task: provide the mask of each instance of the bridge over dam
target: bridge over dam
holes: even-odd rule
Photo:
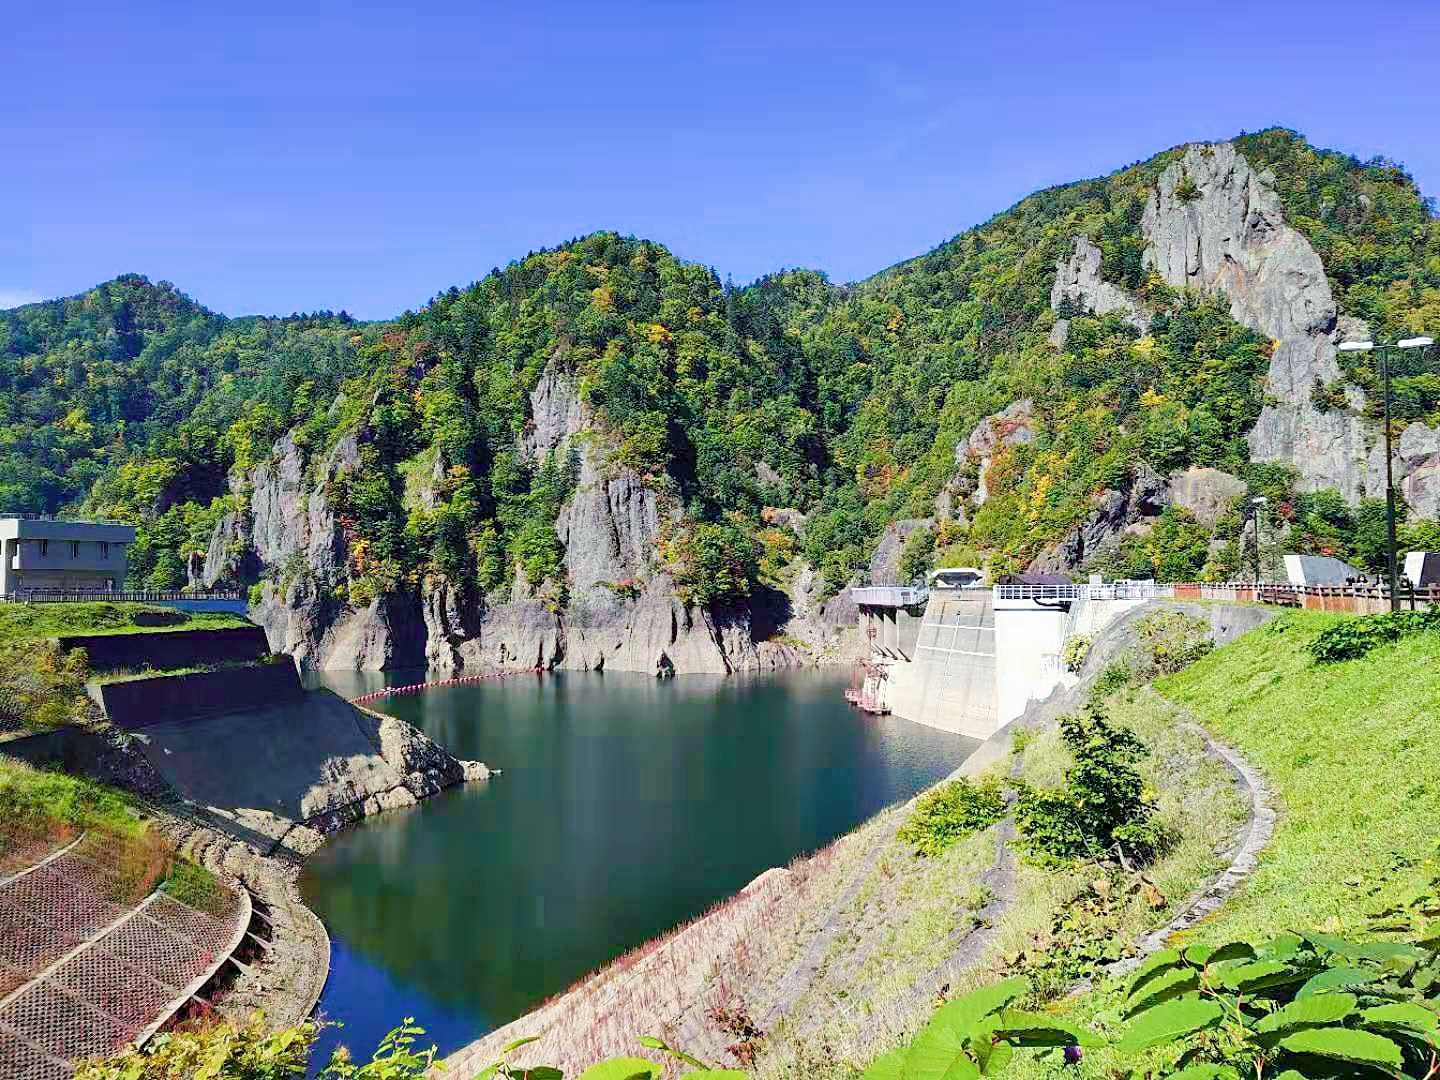
[[[868,711],[885,713],[982,740],[1020,715],[1030,702],[1047,698],[1054,689],[1072,679],[1062,660],[1064,643],[1074,635],[1095,635],[1126,611],[1169,592],[1151,582],[978,586],[979,572],[935,572],[928,588],[873,586],[851,589],[862,629],[870,643],[868,655],[860,661],[860,684],[846,694],[851,702]]]

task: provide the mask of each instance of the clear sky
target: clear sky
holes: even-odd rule
[[[603,227],[652,238],[741,282],[785,266],[816,267],[845,282],[922,252],[1044,186],[1108,172],[1178,143],[1286,124],[1324,146],[1400,160],[1429,192],[1440,193],[1440,5],[1433,0],[1049,2],[665,3],[414,0],[406,3],[11,1],[0,21],[0,306],[79,291],[126,271],[171,281],[209,307],[231,314],[343,308],[364,318],[388,317],[536,249]]]

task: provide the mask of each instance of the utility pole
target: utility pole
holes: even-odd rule
[[[1338,347],[1341,352],[1378,350],[1382,385],[1382,408],[1385,449],[1387,564],[1391,611],[1400,611],[1396,501],[1393,474],[1393,436],[1391,420],[1392,397],[1391,392],[1391,365],[1387,357],[1388,352],[1424,348],[1434,345],[1433,337],[1422,336],[1403,339],[1393,344],[1377,344],[1371,341],[1350,341],[1341,343]]]
[[[1261,576],[1261,534],[1260,519],[1261,509],[1269,502],[1265,496],[1258,496],[1251,499],[1249,503],[1255,535],[1253,558],[1253,574],[1255,582],[1259,583]]]

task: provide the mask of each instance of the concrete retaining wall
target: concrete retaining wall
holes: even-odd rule
[[[63,649],[84,649],[93,670],[182,668],[227,663],[256,661],[268,654],[269,646],[263,629],[257,626],[219,629],[170,630],[154,633],[139,632],[109,635],[69,635],[57,639]]]
[[[134,729],[226,712],[280,705],[300,700],[303,692],[293,662],[286,657],[278,662],[177,676],[161,676],[108,683],[91,684],[90,690],[111,721],[121,727]]]

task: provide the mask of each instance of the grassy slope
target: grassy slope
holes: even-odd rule
[[[108,634],[233,627],[250,625],[243,617],[224,613],[188,613],[171,608],[140,603],[98,601],[77,603],[0,604],[0,642],[75,634]],[[159,625],[142,625],[136,622],[137,617],[168,621]]]
[[[1435,854],[1440,828],[1440,783],[1433,778],[1434,719],[1440,695],[1440,635],[1422,635],[1376,650],[1363,659],[1325,666],[1313,665],[1304,648],[1317,632],[1342,617],[1294,612],[1157,684],[1162,693],[1191,710],[1202,725],[1237,747],[1269,779],[1277,795],[1281,821],[1253,879],[1196,933],[1204,939],[1263,935],[1289,927],[1361,930],[1378,889],[1410,877],[1416,863]]]

